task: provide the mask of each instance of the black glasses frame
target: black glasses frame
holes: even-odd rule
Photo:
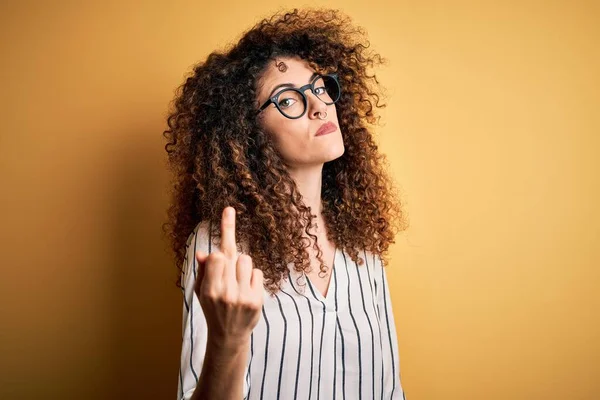
[[[273,103],[282,115],[290,119],[297,119],[302,117],[306,112],[308,108],[308,100],[305,94],[304,95],[305,90],[310,88],[312,93],[321,101],[328,105],[333,104],[338,101],[341,96],[341,91],[342,91],[337,74],[331,74],[319,75],[314,78],[312,82],[301,87],[297,88],[284,88],[278,92],[273,96],[266,101],[259,109],[256,113],[257,115],[261,113],[266,107]],[[285,114],[279,106],[278,101],[280,95],[284,92],[291,90],[298,92],[302,96],[304,104],[304,110],[302,114],[296,117],[291,117]],[[319,96],[315,94],[315,89],[314,85],[317,80],[323,77],[330,77],[334,79],[338,86],[339,90],[338,97],[331,102],[326,102],[319,97]]]

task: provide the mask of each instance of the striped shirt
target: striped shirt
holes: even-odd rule
[[[252,400],[265,399],[405,399],[400,380],[398,345],[386,272],[378,255],[363,251],[364,264],[359,266],[342,250],[336,249],[332,274],[326,296],[314,287],[304,274],[293,270],[291,263],[288,267],[288,279],[284,280],[281,291],[273,296],[265,289],[261,316],[251,335],[243,388],[243,398]],[[194,252],[201,250],[206,254],[219,249],[217,241],[208,235],[208,222],[198,224],[188,238],[182,278],[183,303],[182,344],[178,389],[178,399],[191,399],[202,369],[207,340],[207,327],[202,308],[193,289],[198,267]]]

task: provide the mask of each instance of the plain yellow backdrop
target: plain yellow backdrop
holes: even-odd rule
[[[327,5],[343,10],[368,31],[371,46],[390,61],[376,72],[387,89],[386,107],[376,134],[402,196],[411,227],[398,237],[391,251],[390,284],[399,338],[402,378],[408,400],[501,399],[600,399],[599,347],[600,187],[600,94],[600,8],[596,1],[331,1]],[[325,4],[276,1],[234,2],[114,2],[8,2],[0,6],[1,55],[0,120],[1,216],[0,397],[4,399],[175,399],[181,334],[181,296],[174,284],[176,271],[159,232],[168,202],[163,133],[168,102],[192,65],[235,40],[255,22],[282,7]]]

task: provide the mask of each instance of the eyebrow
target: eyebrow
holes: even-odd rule
[[[276,90],[282,87],[290,87],[294,88],[295,86],[294,84],[290,83],[282,83],[280,84],[279,84],[273,88],[269,96],[269,98],[271,98]],[[309,83],[310,82],[316,77],[320,75],[319,73],[315,72],[314,72],[309,79]]]

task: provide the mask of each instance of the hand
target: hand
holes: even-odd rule
[[[223,211],[221,223],[221,251],[214,251],[208,255],[198,250],[195,255],[199,266],[198,275],[194,288],[207,320],[209,345],[218,346],[224,349],[236,349],[240,346],[248,343],[252,331],[258,322],[263,304],[263,274],[261,270],[253,267],[252,258],[246,254],[237,255],[237,248],[235,236],[235,209],[227,206]]]

